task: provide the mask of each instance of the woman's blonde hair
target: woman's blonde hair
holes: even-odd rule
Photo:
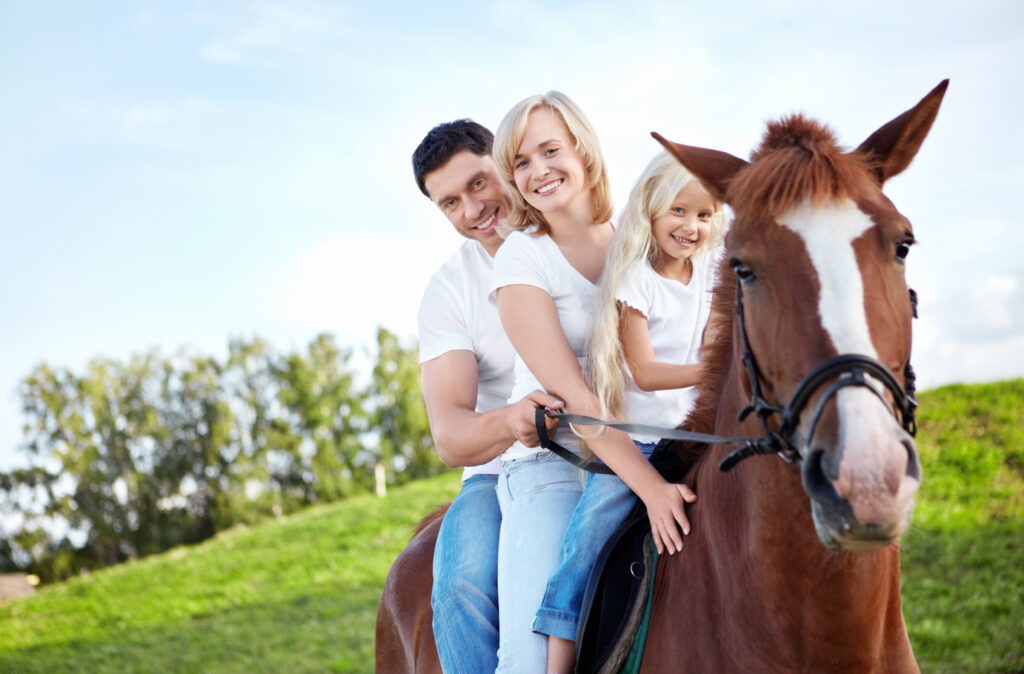
[[[594,225],[609,221],[614,213],[607,173],[597,136],[589,121],[577,105],[564,94],[558,91],[551,91],[546,94],[531,96],[519,102],[505,115],[496,132],[493,150],[493,157],[502,178],[509,188],[513,203],[513,211],[505,220],[504,225],[506,229],[522,230],[531,225],[537,225],[537,235],[550,232],[550,227],[543,214],[525,201],[516,186],[513,174],[514,158],[525,134],[529,114],[540,107],[545,107],[557,113],[575,143],[575,149],[582,158],[587,182],[586,187],[591,190]]]
[[[618,222],[600,285],[599,300],[589,343],[588,378],[591,389],[601,402],[609,419],[621,419],[624,412],[624,390],[626,366],[619,331],[621,311],[616,299],[617,291],[629,268],[639,259],[651,264],[659,250],[652,234],[652,221],[669,210],[678,193],[696,178],[675,159],[663,150],[652,159],[634,186]],[[722,205],[716,203],[708,235],[695,250],[691,258],[694,262],[721,244],[726,226],[726,214]]]

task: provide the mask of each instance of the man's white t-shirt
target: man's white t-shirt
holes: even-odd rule
[[[711,251],[695,260],[691,280],[686,284],[660,276],[645,259],[631,265],[616,291],[616,299],[643,314],[647,320],[654,360],[658,362],[677,364],[699,363],[703,332],[708,319],[720,251]],[[636,423],[668,427],[675,427],[685,419],[697,398],[697,387],[645,392],[638,387],[627,369],[626,374],[624,408],[626,420]],[[630,434],[634,440],[642,442],[657,442],[659,438]]]
[[[421,364],[453,350],[467,350],[475,355],[478,368],[478,388],[475,412],[482,413],[501,407],[509,401],[512,389],[514,351],[502,327],[496,307],[487,299],[495,261],[477,241],[465,241],[447,263],[433,275],[423,295],[418,314],[419,347]],[[476,474],[497,474],[500,464],[497,457],[486,464],[464,468],[463,481]]]
[[[491,299],[496,302],[496,289],[512,285],[528,285],[542,289],[553,298],[563,332],[582,369],[586,369],[586,350],[598,296],[598,288],[569,264],[554,241],[547,235],[537,236],[527,232],[515,231],[508,236],[495,257]],[[517,353],[514,365],[514,383],[509,401],[518,400],[534,390],[545,390],[536,376],[529,369]],[[529,448],[517,441],[499,457],[503,460],[519,459],[543,451],[540,447]],[[555,441],[571,451],[578,451],[578,440],[566,424],[561,424],[554,437]]]

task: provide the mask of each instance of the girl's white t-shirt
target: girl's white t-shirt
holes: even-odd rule
[[[549,236],[516,231],[508,236],[496,254],[490,298],[496,303],[496,291],[500,288],[513,285],[528,285],[542,289],[553,298],[563,332],[582,370],[586,371],[586,348],[591,330],[598,294],[598,287],[581,274],[565,259],[557,245]],[[514,381],[509,401],[515,401],[535,390],[545,390],[539,380],[529,369],[517,353],[513,365]],[[578,440],[566,424],[560,424],[553,439],[568,450],[578,452]],[[543,451],[540,447],[529,448],[517,441],[500,458],[506,461],[530,456]]]
[[[478,377],[476,412],[484,413],[507,404],[512,387],[514,351],[502,327],[496,308],[488,299],[494,260],[477,241],[465,241],[447,263],[432,276],[424,293],[417,316],[421,364],[452,350],[465,350],[473,353],[477,361]],[[476,474],[496,474],[500,466],[499,458],[482,465],[463,469],[463,481]]]
[[[715,250],[701,256],[694,261],[693,273],[688,284],[661,277],[645,259],[631,265],[616,291],[616,299],[646,316],[655,361],[676,364],[690,364],[699,362],[703,332],[710,313],[711,298],[721,251]],[[625,375],[624,417],[628,422],[675,428],[685,419],[697,397],[697,387],[644,392],[636,384],[627,367]],[[641,442],[657,442],[658,438],[631,433],[633,440]]]

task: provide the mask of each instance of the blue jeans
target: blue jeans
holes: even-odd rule
[[[498,557],[499,610],[501,627],[498,672],[520,673],[546,672],[547,638],[532,631],[532,621],[541,602],[547,582],[559,562],[559,550],[569,521],[583,488],[582,472],[577,468],[546,450],[534,455],[503,463],[497,489],[502,518]]]
[[[497,475],[476,474],[467,479],[445,515],[439,531],[433,558],[433,587],[431,601],[433,612],[433,632],[442,669],[447,674],[493,672],[497,665],[499,615],[498,610],[497,556],[501,516],[496,493]]]
[[[558,566],[550,578],[533,626],[536,632],[572,641],[576,640],[583,600],[590,573],[600,552],[633,508],[638,498],[617,475],[588,473],[583,493],[573,513],[562,544]],[[649,459],[656,445],[637,443],[638,447]]]

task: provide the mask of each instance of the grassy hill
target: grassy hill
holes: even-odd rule
[[[433,506],[453,496],[459,484],[456,472],[394,490],[386,499],[364,496],[253,527],[229,530],[206,543],[108,569],[42,589],[35,597],[0,606],[0,672],[368,672],[373,670],[373,628],[379,591],[392,560],[407,541],[413,524]],[[1024,672],[1024,379],[987,385],[953,386],[922,393],[919,440],[926,474],[912,529],[903,539],[903,602],[912,642],[924,672]]]

